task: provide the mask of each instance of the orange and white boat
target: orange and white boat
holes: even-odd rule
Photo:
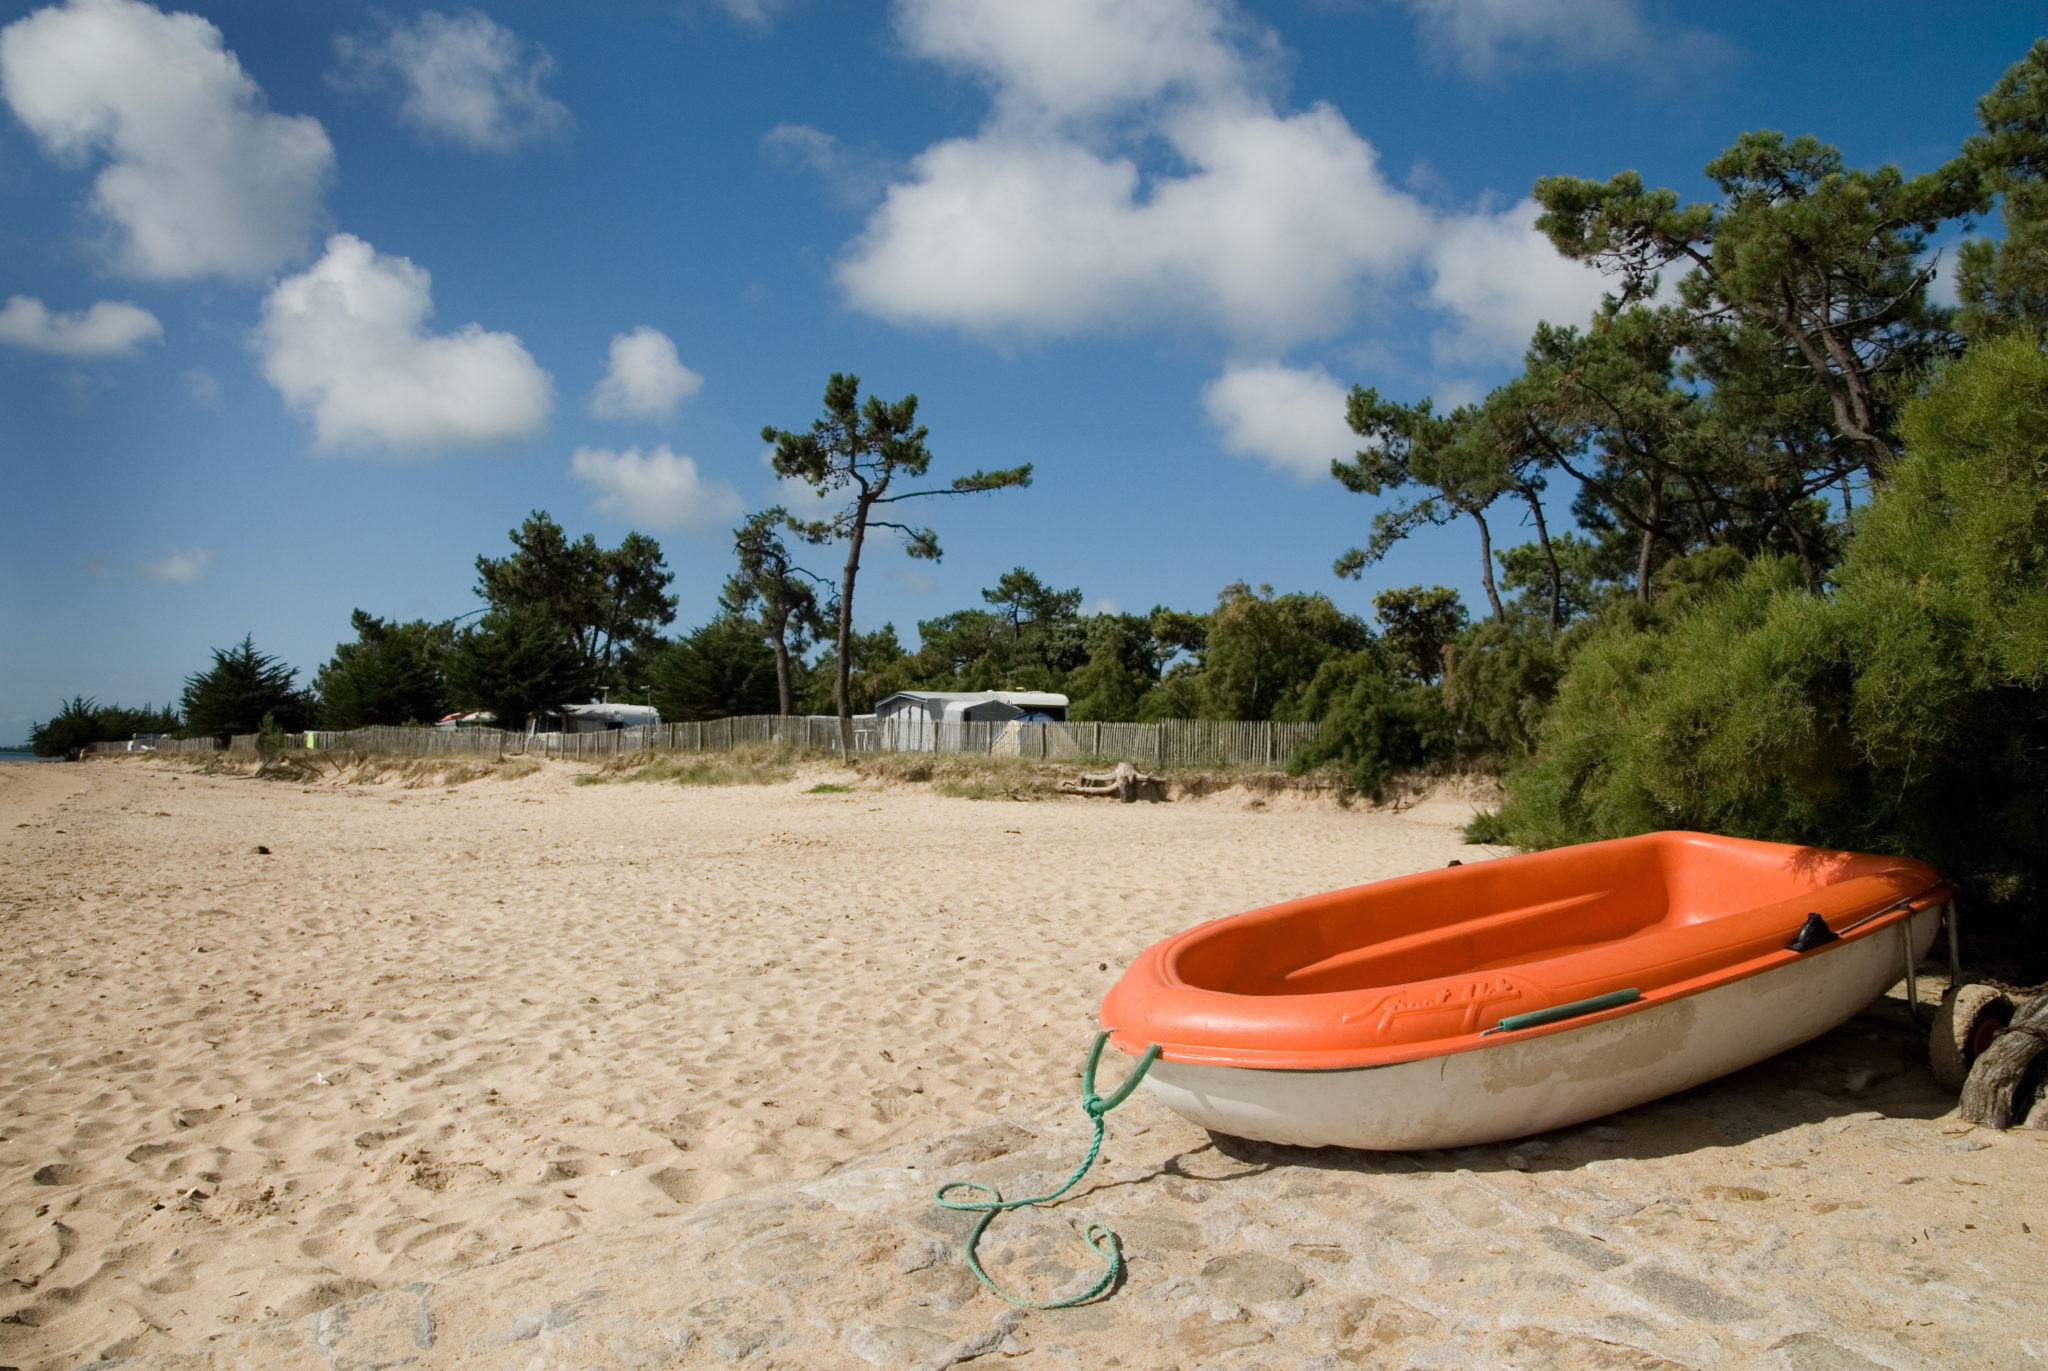
[[[1951,893],[1930,868],[1916,861],[1667,831],[1469,864],[1311,897],[1202,924],[1146,949],[1106,996],[1101,1017],[1117,1048],[1134,1056],[1156,1043],[1162,1051],[1144,1083],[1172,1110],[1216,1132],[1288,1144],[1383,1149],[1443,1148],[1511,1139],[1587,1120],[1700,1084],[1809,1040],[1845,1021],[1905,975],[1929,949]]]

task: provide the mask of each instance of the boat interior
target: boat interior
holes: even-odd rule
[[[1547,965],[1555,971],[1538,979],[1580,986],[1612,980],[1647,992],[1782,948],[1810,912],[1818,912],[1836,931],[1861,914],[1916,892],[1931,873],[1910,860],[1839,853],[1683,833],[1662,833],[1447,869],[1303,899],[1198,927],[1172,941],[1164,969],[1168,978],[1188,987],[1244,996],[1293,996],[1365,991]]]

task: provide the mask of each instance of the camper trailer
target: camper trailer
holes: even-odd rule
[[[529,734],[560,733],[589,733],[658,726],[662,720],[653,706],[597,701],[586,704],[567,705],[535,716],[530,724]]]

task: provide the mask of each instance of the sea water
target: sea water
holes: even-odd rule
[[[19,748],[0,748],[0,762],[35,762],[57,760],[57,758],[45,758],[36,756],[31,750]]]

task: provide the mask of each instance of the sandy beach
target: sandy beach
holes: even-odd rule
[[[1074,1084],[1102,993],[1139,948],[1188,924],[1289,897],[1487,855],[1460,842],[1456,800],[1395,812],[1236,792],[1163,804],[968,802],[894,784],[808,794],[828,771],[766,786],[582,784],[567,764],[465,782],[283,783],[138,761],[0,767],[0,1366],[52,1369],[129,1356],[154,1366],[294,1365],[277,1339],[317,1339],[329,1306],[374,1310],[437,1282],[468,1309],[582,1263],[682,1252],[730,1215],[795,1204],[814,1227],[784,1260],[699,1252],[721,1314],[682,1313],[659,1353],[536,1360],[541,1341],[423,1334],[405,1355],[416,1365],[923,1365],[1003,1312],[990,1296],[931,1282],[963,1276],[922,1181],[933,1168],[1000,1169],[1042,1145],[1049,1168],[1078,1157]],[[1899,1367],[2048,1364],[2048,1133],[1985,1134],[1947,1116],[1895,999],[1817,1043],[1714,1086],[1525,1147],[1387,1160],[1262,1150],[1237,1158],[1141,1096],[1121,1114],[1094,1204],[1139,1204],[1185,1272],[1133,1240],[1131,1281],[1097,1322],[1006,1324],[975,1355],[1047,1365],[1522,1365]],[[1336,1185],[1397,1244],[1406,1223],[1480,1265],[1512,1258],[1518,1229],[1557,1271],[1461,1304],[1455,1260],[1354,1264],[1307,1194]],[[1265,1206],[1257,1249],[1299,1276],[1216,1262],[1231,1249],[1204,1238],[1227,1204]],[[1404,1310],[1348,1327],[1314,1301],[1399,1277]],[[1831,1294],[1787,1324],[1768,1303],[1774,1261]],[[861,1274],[832,1301],[787,1276],[807,1264]],[[911,1177],[852,1203],[830,1177]],[[1664,1253],[1603,1263],[1614,1232]],[[1530,1327],[1567,1342],[1521,1357]],[[785,1332],[731,1340],[749,1318]],[[1207,1200],[1206,1222],[1161,1217]]]

